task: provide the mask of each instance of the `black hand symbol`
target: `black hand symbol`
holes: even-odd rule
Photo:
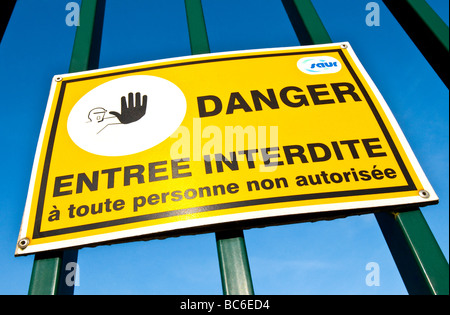
[[[133,93],[130,92],[128,95],[128,106],[127,104],[126,97],[122,95],[121,102],[121,112],[120,114],[114,111],[112,111],[109,113],[117,117],[121,124],[127,124],[132,123],[137,121],[144,116],[146,112],[147,100],[147,95],[143,95],[142,104],[141,103],[141,94],[137,91],[135,98],[135,103],[133,97]]]

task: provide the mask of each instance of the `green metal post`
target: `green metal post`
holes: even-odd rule
[[[56,295],[59,283],[61,267],[63,252],[53,252],[49,254],[36,254],[33,266],[30,282],[28,294],[31,295]]]
[[[217,232],[216,235],[216,240],[220,266],[223,292],[227,295],[253,295],[254,293],[250,270],[243,232],[241,229],[237,231]]]
[[[210,53],[210,49],[208,39],[204,18],[201,0],[185,0],[186,11],[188,27],[191,49],[191,54],[199,54]]]
[[[449,295],[449,266],[427,223],[420,210],[417,209],[406,212],[398,213],[376,213],[375,216],[386,240],[409,294],[416,295]]]
[[[445,23],[434,11],[425,0],[382,0],[385,4],[432,67],[447,87],[449,86],[449,78],[448,74],[449,62],[449,28]]]
[[[283,4],[301,45],[320,44],[330,43],[331,39],[328,33],[322,23],[313,5],[310,0],[282,0]]]
[[[216,239],[219,261],[222,282],[223,294],[245,295],[254,294],[244,237],[242,229],[241,230],[231,231],[216,233]],[[187,20],[192,54],[197,54],[210,53],[209,45],[201,0],[185,0]]]
[[[395,213],[379,213],[375,214],[377,220],[406,287],[410,294],[449,294],[449,266],[427,223],[419,208],[407,212]],[[307,30],[308,36],[313,44],[331,43],[331,39],[320,19],[310,0],[283,0],[286,10],[294,8],[288,1],[293,1],[298,12],[287,12],[293,26],[298,26]],[[302,21],[291,21],[297,17]],[[297,28],[296,32],[302,31]]]
[[[97,43],[103,22],[103,17],[105,0],[83,0],[80,9],[80,26],[77,27],[69,70],[69,72],[76,72],[91,69],[96,67],[95,63],[99,59],[92,57],[94,51],[98,54],[99,41]],[[74,293],[74,286],[67,286],[65,276],[67,272],[66,267],[67,263],[77,261],[78,250],[66,250],[64,251],[55,251],[44,253],[39,253],[35,255],[28,293],[31,295],[69,295]]]
[[[30,295],[72,295],[74,292],[74,286],[67,286],[66,279],[68,272],[73,272],[72,268],[66,269],[67,264],[71,262],[76,262],[77,260],[78,250],[65,250],[63,251],[55,251],[36,254],[33,266],[28,293]]]

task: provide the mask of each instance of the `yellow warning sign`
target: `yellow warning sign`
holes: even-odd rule
[[[119,241],[125,238],[160,236],[169,231],[181,234],[197,229],[211,230],[221,224],[239,222],[248,227],[258,220],[270,225],[273,220],[286,218],[302,221],[302,216],[316,214],[316,218],[327,218],[339,212],[348,215],[357,210],[371,211],[375,208],[413,204],[422,205],[436,203],[438,199],[420,167],[387,105],[358,60],[348,42],[325,45],[233,52],[176,58],[58,76],[54,77],[37,151],[16,255],[61,248]]]

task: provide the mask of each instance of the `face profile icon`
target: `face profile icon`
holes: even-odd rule
[[[106,111],[105,109],[100,107],[96,107],[89,112],[88,117],[89,121],[87,122],[93,122],[93,121],[97,122],[101,122],[105,119],[104,118]]]
[[[69,114],[67,122],[67,131],[72,141],[80,148],[93,154],[104,156],[120,156],[138,153],[146,150],[160,143],[170,137],[181,124],[186,114],[187,106],[186,98],[180,88],[173,83],[163,78],[149,75],[131,75],[109,80],[88,91],[74,104]]]
[[[143,95],[142,102],[140,92],[137,92],[134,100],[132,91],[128,95],[128,103],[125,96],[121,96],[121,113],[114,111],[109,111],[110,116],[106,116],[107,112],[106,108],[100,107],[96,107],[90,110],[88,116],[89,121],[87,123],[93,122],[98,124],[97,126],[99,130],[97,134],[101,132],[107,127],[111,125],[122,124],[129,124],[137,121],[145,115],[147,107],[147,95]]]

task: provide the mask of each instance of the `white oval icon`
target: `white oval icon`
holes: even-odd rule
[[[342,67],[340,62],[336,59],[330,56],[318,56],[316,57],[305,57],[300,59],[297,63],[297,67],[303,72],[307,74],[313,74],[311,75],[320,74],[324,74],[335,73],[340,71]]]
[[[181,124],[186,113],[187,104],[183,92],[173,83],[165,79],[153,76],[143,75],[135,75],[112,80],[97,87],[85,94],[73,107],[68,117],[67,128],[70,137],[76,145],[84,150],[97,155],[108,156],[120,156],[138,153],[148,149],[160,143],[169,137]]]

